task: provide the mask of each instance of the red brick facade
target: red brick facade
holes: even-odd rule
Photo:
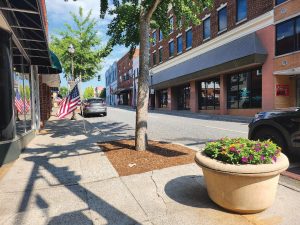
[[[228,20],[227,32],[239,26],[244,23],[249,21],[273,9],[274,5],[273,0],[266,0],[262,1],[258,0],[248,0],[248,6],[247,4],[248,11],[247,16],[247,20],[236,24],[236,0],[217,0],[213,2],[215,4],[214,8],[210,10],[206,9],[199,17],[201,19],[205,17],[205,15],[210,14],[211,24],[211,36],[208,41],[213,39],[223,34],[218,34],[218,15],[217,8],[224,3],[227,3],[227,13]],[[150,49],[151,56],[155,50],[158,58],[159,47],[163,47],[163,63],[169,60],[169,56],[168,45],[170,39],[174,39],[174,49],[178,49],[177,48],[176,38],[181,32],[183,40],[183,52],[182,53],[186,52],[185,43],[186,39],[185,34],[185,26],[177,30],[176,23],[176,19],[174,15],[174,32],[169,35],[168,37],[164,37],[160,43],[159,40],[159,30],[156,30],[156,39],[157,41],[155,46],[151,45],[151,51]],[[194,48],[204,43],[203,40],[203,24],[201,24],[196,26],[192,26],[193,36],[193,40],[192,47]],[[178,56],[177,55],[177,51],[174,51],[174,57]],[[153,57],[151,57],[151,65],[153,65]],[[170,11],[169,16],[172,16],[172,11]]]
[[[49,86],[44,83],[42,83],[42,77],[39,77],[39,85],[40,109],[40,117],[41,127],[42,129],[45,125],[45,123],[50,117],[52,109],[52,104],[51,91]]]

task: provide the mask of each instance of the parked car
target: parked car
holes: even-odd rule
[[[268,112],[261,112],[255,115],[255,117],[249,125],[249,139],[256,140],[267,140],[269,139],[280,146],[284,152],[288,154],[295,153],[300,154],[300,108],[288,108],[290,109],[272,111]]]
[[[89,115],[101,115],[106,116],[107,114],[107,109],[106,104],[104,99],[100,98],[90,98],[82,101],[81,106],[81,113],[83,117],[85,117]]]

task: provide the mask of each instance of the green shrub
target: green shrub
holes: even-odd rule
[[[269,140],[265,141],[254,141],[244,138],[237,138],[233,139],[229,138],[224,138],[217,141],[207,143],[204,150],[205,154],[211,158],[219,160],[226,163],[233,164],[266,164],[275,163],[282,149],[274,143]]]

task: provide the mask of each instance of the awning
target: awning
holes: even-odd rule
[[[16,70],[21,70],[21,64],[36,65],[40,67],[51,67],[50,53],[48,47],[47,32],[47,24],[45,2],[38,0],[28,0],[24,1],[16,0],[7,0],[5,1],[0,1],[0,16],[4,17],[7,23],[12,34],[13,44],[13,63]]]
[[[175,85],[197,79],[232,71],[243,68],[255,65],[262,65],[265,61],[267,54],[267,52],[257,36],[256,33],[252,33],[243,37],[221,46],[202,54],[171,67],[153,74],[152,81],[153,87],[156,89],[164,88],[170,86]]]
[[[273,72],[274,75],[284,75],[289,76],[300,75],[300,67],[296,67],[298,68],[293,68],[284,70],[276,71]]]
[[[58,74],[62,72],[62,66],[58,58],[55,53],[50,50],[48,51],[50,51],[51,63],[51,67],[46,67],[40,66],[39,69],[38,73],[39,72],[41,74]]]

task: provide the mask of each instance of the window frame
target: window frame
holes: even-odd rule
[[[222,33],[226,31],[227,31],[228,27],[228,16],[227,3],[223,5],[222,5],[217,9],[218,25],[218,34]],[[226,10],[226,27],[221,30],[220,27],[220,13],[224,10]]]
[[[177,49],[177,54],[181,54],[183,51],[183,39],[182,34],[180,34],[176,37],[176,41],[177,47],[176,45]],[[179,49],[178,46],[179,48],[178,40],[181,39],[181,51],[179,51]]]
[[[193,34],[192,27],[188,27],[190,28],[186,29],[185,34],[185,38],[186,36],[185,41],[185,46],[186,50],[188,50],[192,48],[193,44]],[[189,31],[191,34],[191,42],[189,48],[188,45],[188,37],[187,39]]]
[[[172,14],[169,18],[169,30],[170,28],[169,34],[172,34],[174,31],[174,18]],[[172,24],[171,22],[172,20]]]
[[[203,21],[203,34],[202,32],[203,37],[203,41],[208,40],[211,38],[211,20],[210,16],[208,16],[204,18]],[[205,22],[208,21],[209,19],[209,28],[210,26],[209,32],[209,36],[207,37],[205,37]]]
[[[153,51],[152,56],[152,65],[155,66],[157,65],[157,60],[156,51]]]
[[[163,61],[163,47],[160,47],[159,50],[159,63],[162,63]]]
[[[169,58],[170,58],[174,57],[175,53],[175,50],[174,41],[175,40],[171,39],[168,44],[169,49]],[[170,49],[171,50],[170,46],[172,43],[173,47],[173,51],[171,56],[171,52]]]
[[[247,20],[248,14],[248,0],[236,0],[236,23],[240,23],[246,20]],[[239,16],[239,2],[242,1],[246,1],[246,15],[243,19],[242,17],[239,21],[238,14]]]

